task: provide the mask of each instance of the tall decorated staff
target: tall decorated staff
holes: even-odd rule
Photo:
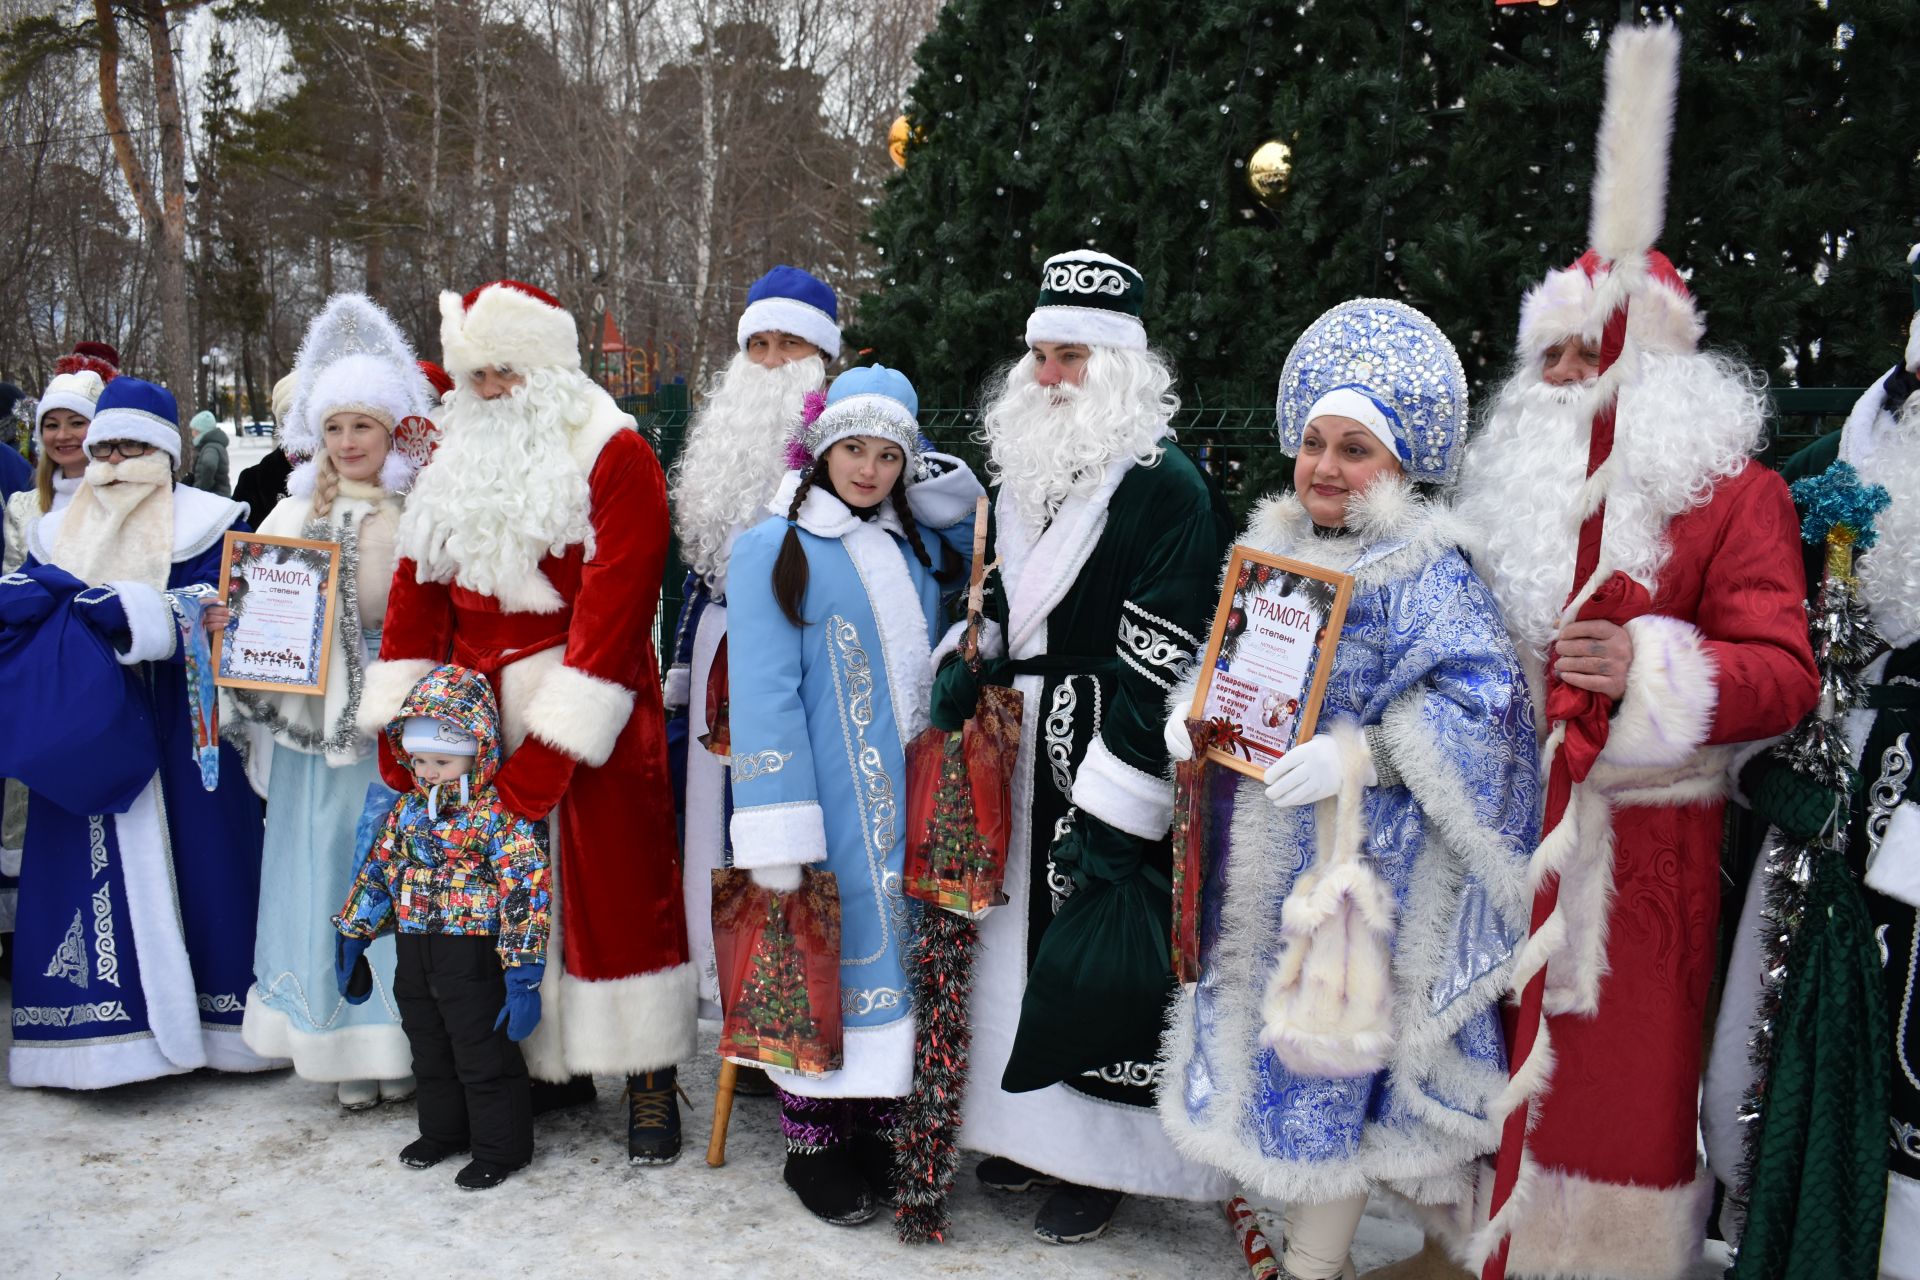
[[[1858,781],[1846,735],[1846,718],[1866,701],[1861,672],[1885,647],[1859,597],[1854,557],[1875,544],[1874,517],[1891,502],[1884,487],[1863,485],[1851,464],[1838,460],[1825,472],[1792,485],[1808,544],[1825,547],[1825,575],[1810,622],[1822,697],[1816,711],[1771,753],[1793,773],[1814,785],[1798,792],[1815,807],[1768,844],[1764,857],[1766,958],[1759,1015],[1750,1040],[1755,1077],[1746,1112],[1745,1223],[1732,1280],[1804,1274],[1867,1275],[1875,1268],[1884,1206],[1887,1016],[1881,997],[1874,929],[1848,858],[1851,798]]]
[[[1646,613],[1652,603],[1645,587],[1609,565],[1602,552],[1607,494],[1619,470],[1610,467],[1621,379],[1632,367],[1625,354],[1630,307],[1657,267],[1651,248],[1664,222],[1667,171],[1678,77],[1679,36],[1670,24],[1643,28],[1617,27],[1610,41],[1605,104],[1598,138],[1589,252],[1579,264],[1596,286],[1581,337],[1599,342],[1601,392],[1589,439],[1582,521],[1564,622],[1600,619],[1620,625]],[[1553,1059],[1544,1012],[1547,957],[1564,940],[1565,916],[1559,913],[1559,862],[1579,848],[1578,815],[1570,802],[1604,747],[1610,730],[1608,698],[1550,677],[1544,715],[1551,726],[1543,752],[1547,781],[1542,840],[1530,870],[1534,895],[1530,932],[1514,971],[1513,986],[1519,997],[1509,1088],[1495,1103],[1505,1117],[1487,1221],[1472,1243],[1484,1280],[1504,1280],[1515,1188],[1521,1177],[1532,1099],[1547,1083]]]

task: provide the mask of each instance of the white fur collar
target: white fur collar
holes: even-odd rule
[[[1015,658],[1033,657],[1046,652],[1045,621],[1072,586],[1102,534],[1113,494],[1135,463],[1131,457],[1110,462],[1099,486],[1089,492],[1068,497],[1045,530],[1037,530],[1003,488],[996,502],[997,528],[995,549],[1001,564],[1009,611],[1008,653]]]
[[[235,522],[247,514],[247,506],[202,490],[176,484],[172,490],[173,542],[169,560],[178,563],[199,555],[221,538]],[[37,518],[27,526],[28,547],[35,559],[42,564],[51,564],[51,551],[57,540],[58,531],[69,507],[61,507]]]
[[[883,500],[876,515],[868,521],[859,517],[825,484],[817,483],[810,487],[795,522],[810,533],[826,538],[840,538],[856,528],[871,525],[904,537],[904,530],[891,500]],[[801,471],[788,471],[766,509],[785,520],[802,476]]]
[[[622,410],[608,393],[596,386],[592,398],[593,409],[586,423],[573,428],[570,435],[569,452],[584,475],[590,476],[601,450],[619,432],[637,429],[634,418]]]
[[[1347,533],[1337,537],[1318,534],[1296,493],[1289,491],[1265,499],[1254,509],[1241,542],[1267,552],[1352,574],[1359,584],[1392,581],[1429,562],[1447,550],[1466,546],[1466,528],[1448,507],[1419,497],[1406,479],[1397,477],[1380,479],[1350,501]]]

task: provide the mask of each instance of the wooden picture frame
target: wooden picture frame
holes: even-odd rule
[[[1232,548],[1219,602],[1198,668],[1198,683],[1189,718],[1223,721],[1232,735],[1226,746],[1210,747],[1207,759],[1259,779],[1274,760],[1313,735],[1353,588],[1349,575],[1238,544]]]
[[[225,534],[219,583],[221,603],[236,613],[224,630],[211,638],[215,685],[224,687],[319,696],[325,693],[336,619],[341,546],[336,542],[231,532]],[[275,604],[271,612],[248,619],[246,601],[257,591]]]

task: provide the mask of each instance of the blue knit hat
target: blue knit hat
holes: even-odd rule
[[[923,454],[929,446],[921,435],[917,419],[918,399],[910,380],[899,371],[876,364],[846,371],[834,380],[827,391],[825,407],[816,419],[802,425],[798,442],[809,458],[818,459],[838,441],[855,436],[874,436],[894,442],[903,450],[909,483],[923,477]]]
[[[87,447],[110,441],[133,441],[147,443],[168,453],[177,466],[181,449],[176,402],[172,393],[165,388],[136,378],[122,375],[106,385],[97,402],[85,438]]]
[[[737,331],[738,348],[744,351],[752,334],[771,331],[790,333],[818,346],[829,360],[839,358],[842,337],[837,322],[837,301],[831,288],[806,271],[787,265],[777,265],[749,288],[748,303],[739,320]]]

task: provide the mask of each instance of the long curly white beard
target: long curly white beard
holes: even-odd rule
[[[1893,431],[1885,436],[1864,466],[1863,482],[1885,486],[1892,504],[1875,518],[1876,544],[1861,556],[1857,565],[1861,598],[1869,607],[1877,628],[1888,641],[1899,648],[1920,638],[1920,396],[1915,396],[1900,415]]]
[[[156,451],[140,458],[116,462],[90,461],[85,479],[63,516],[51,553],[55,564],[91,586],[127,580],[164,590],[170,573],[173,532],[172,461],[166,453]]]
[[[715,381],[689,427],[685,444],[671,471],[670,492],[674,524],[688,566],[711,584],[724,577],[728,550],[735,530],[755,523],[766,515],[766,506],[787,470],[785,444],[799,423],[806,393],[820,389],[824,381],[824,359],[814,355],[768,370],[739,353]]]
[[[439,419],[441,443],[414,486],[400,523],[399,553],[413,561],[421,581],[456,583],[475,592],[496,597],[509,611],[554,612],[564,603],[538,566],[543,557],[585,542],[591,555],[591,502],[587,473],[571,455],[571,433],[591,420],[596,388],[580,372],[537,369],[509,395],[487,402],[463,386],[447,396]]]
[[[989,476],[1012,498],[1017,510],[1036,527],[1049,521],[1067,498],[1098,489],[1111,462],[1130,457],[1139,465],[1154,466],[1172,432],[1168,424],[1179,406],[1168,367],[1153,353],[1091,346],[1082,384],[1042,387],[1036,382],[1032,357],[1017,358],[990,381],[979,441],[989,447]]]
[[[1513,637],[1540,659],[1572,590],[1586,457],[1597,393],[1593,383],[1570,388],[1548,387],[1530,363],[1508,380],[1469,448],[1454,505],[1475,531],[1474,567],[1496,596]],[[1712,354],[1642,354],[1636,377],[1621,391],[1614,461],[1620,472],[1609,489],[1602,551],[1608,562],[1654,592],[1671,550],[1665,533],[1672,518],[1708,502],[1718,481],[1738,473],[1761,441],[1762,400],[1750,373]]]

